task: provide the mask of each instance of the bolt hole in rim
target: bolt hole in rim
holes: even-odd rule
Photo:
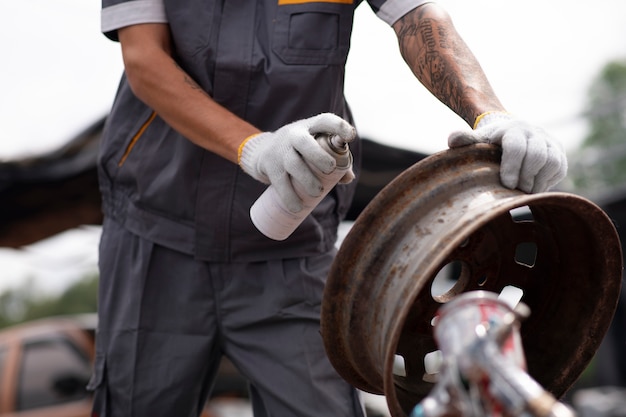
[[[337,370],[349,382],[363,391],[385,395],[392,417],[404,417],[432,388],[433,384],[424,380],[424,357],[437,349],[432,333],[432,324],[438,308],[459,294],[477,289],[499,293],[506,285],[519,288],[531,313],[520,329],[530,375],[555,396],[560,397],[580,375],[595,353],[613,317],[620,289],[622,261],[619,239],[612,222],[600,208],[582,197],[560,192],[529,194],[501,187],[499,180],[499,147],[480,144],[445,151],[429,156],[400,174],[377,195],[361,214],[344,240],[328,277],[322,307],[321,331],[329,358]],[[446,268],[458,270],[456,278],[441,287],[438,276],[447,274]]]

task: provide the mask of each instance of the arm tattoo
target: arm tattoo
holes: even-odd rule
[[[451,27],[435,19],[423,16],[424,11],[419,8],[414,13],[410,13],[399,21],[400,25],[397,29],[401,53],[416,76],[429,91],[471,125],[480,113],[472,99],[478,94],[488,96],[494,99],[494,108],[498,108],[499,104],[480,67],[465,44]]]
[[[185,73],[184,75],[184,79],[185,83],[189,85],[192,89],[197,90],[204,91],[196,81],[191,78],[188,74]]]
[[[188,85],[194,90],[196,90],[203,93],[203,94],[208,96],[208,94],[194,79],[190,77],[186,71],[175,61],[174,62],[176,66],[183,74],[183,78],[184,82]]]

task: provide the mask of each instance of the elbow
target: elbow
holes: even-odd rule
[[[428,18],[433,19],[440,22],[446,22],[451,23],[451,18],[449,14],[444,7],[437,3],[427,3],[417,8],[421,10],[421,14],[422,12],[424,18]]]
[[[171,58],[171,49],[169,27],[165,24],[142,24],[128,26],[118,31],[120,41],[122,49],[122,54],[126,77],[129,85],[134,94],[141,100],[146,102],[150,99],[151,91],[158,88],[162,83],[164,69]]]
[[[454,43],[458,37],[450,16],[446,10],[441,6],[435,3],[426,3],[416,8],[402,17],[398,21],[394,23],[393,27],[397,35],[401,54],[406,62],[415,70],[419,64],[416,60],[428,53],[444,54],[450,52],[451,42]]]
[[[151,83],[152,69],[149,60],[144,59],[136,54],[128,54],[124,53],[124,69],[127,81],[134,94],[140,99],[145,101],[145,99]]]

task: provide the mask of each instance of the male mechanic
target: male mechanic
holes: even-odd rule
[[[320,194],[320,182],[309,166],[329,173],[335,162],[316,145],[313,136],[320,132],[338,135],[349,143],[356,162],[359,156],[359,145],[343,93],[344,76],[354,12],[360,0],[103,0],[102,29],[106,36],[121,43],[125,70],[102,140],[99,168],[105,218],[100,251],[99,323],[95,372],[89,387],[95,390],[94,416],[198,416],[211,389],[221,355],[226,355],[249,381],[254,416],[364,416],[357,392],[337,375],[325,356],[319,329],[320,304],[326,276],[333,258],[338,224],[348,209],[356,182],[337,185],[289,239],[274,242],[256,231],[249,218],[249,207],[270,183],[290,210],[297,213],[302,203],[292,187],[297,182],[311,196]],[[366,0],[375,13],[397,32],[402,55],[420,82],[475,129],[451,134],[450,147],[485,141],[503,146],[501,178],[505,186],[540,193],[560,181],[566,173],[566,159],[560,147],[542,130],[510,116],[494,94],[478,63],[456,32],[448,16],[437,3],[420,0]],[[353,177],[350,173],[341,182],[348,183]]]

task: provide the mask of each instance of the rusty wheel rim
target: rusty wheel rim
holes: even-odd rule
[[[550,192],[529,195],[517,190],[505,189],[499,182],[499,148],[488,145],[475,145],[441,152],[422,160],[401,174],[378,194],[357,219],[338,252],[327,281],[322,308],[322,334],[329,359],[344,379],[363,391],[385,395],[392,416],[405,416],[432,388],[432,383],[424,381],[423,355],[436,349],[432,333],[431,320],[440,306],[460,293],[475,290],[499,292],[505,285],[513,285],[524,290],[523,302],[531,308],[531,315],[522,325],[521,332],[530,375],[555,396],[561,397],[581,374],[596,352],[613,316],[619,295],[622,261],[620,241],[612,222],[600,208],[582,197],[566,193]],[[456,284],[443,293],[433,293],[433,282],[445,265],[461,266]],[[396,353],[403,357],[406,365],[406,376],[393,375],[393,364]],[[511,212],[526,207],[532,218],[523,221],[515,220]],[[530,245],[534,259],[520,259],[523,245]]]

